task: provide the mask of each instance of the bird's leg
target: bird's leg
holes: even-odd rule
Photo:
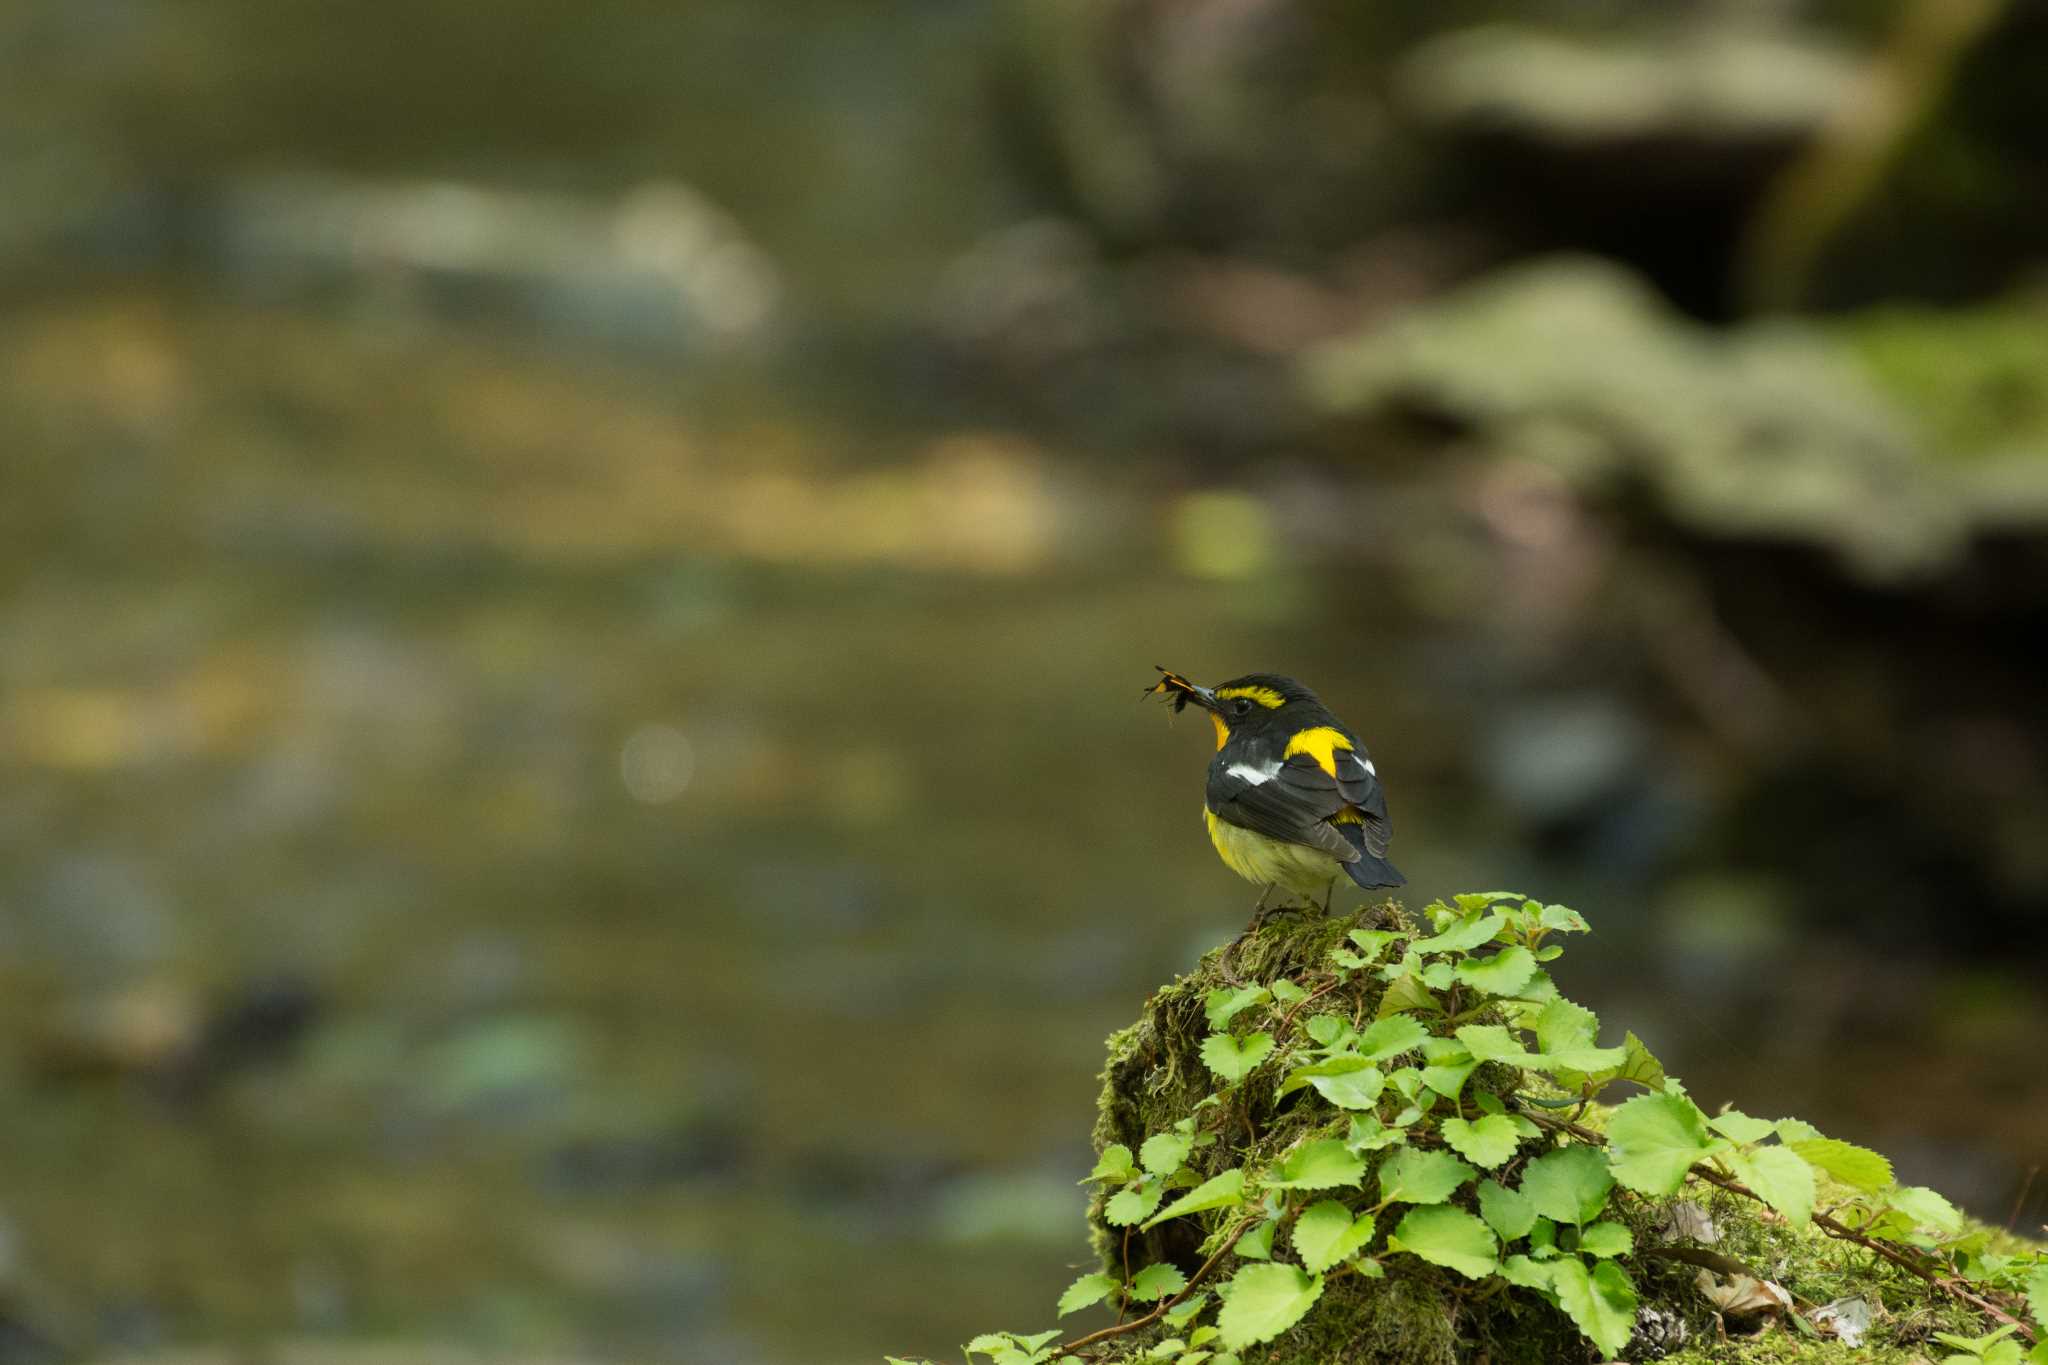
[[[1334,889],[1336,882],[1334,877],[1326,888],[1326,893],[1322,905],[1322,911],[1325,916],[1329,914],[1334,894]]]

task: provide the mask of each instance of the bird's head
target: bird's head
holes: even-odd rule
[[[1161,678],[1146,694],[1168,696],[1176,713],[1192,703],[1208,711],[1215,726],[1218,750],[1234,735],[1247,738],[1270,730],[1283,731],[1293,728],[1306,710],[1321,711],[1321,703],[1309,689],[1288,677],[1262,673],[1245,675],[1211,688],[1201,686],[1161,667]]]

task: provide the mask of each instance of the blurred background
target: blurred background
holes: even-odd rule
[[[1209,681],[1260,669],[1306,678],[1364,735],[1386,780],[1413,899],[1509,885],[1582,908],[1598,931],[1559,965],[1567,992],[1646,1036],[1703,1102],[1809,1118],[2003,1225],[2048,1219],[2048,992],[2048,96],[2048,7],[2036,0],[1463,0],[1369,5],[1319,0],[357,0],[0,0],[0,1365],[93,1360],[866,1362],[1043,1324],[1075,1265],[1100,1038],[1247,916],[1253,895],[1211,855],[1197,812],[1209,727],[1138,702],[1158,663]]]

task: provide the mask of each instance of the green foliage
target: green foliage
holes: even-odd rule
[[[1232,1168],[1209,1179],[1150,1218],[1144,1225],[1148,1229],[1160,1222],[1177,1217],[1240,1204],[1242,1200],[1243,1174],[1242,1169]]]
[[[1514,1122],[1505,1115],[1488,1114],[1471,1123],[1459,1117],[1443,1120],[1441,1131],[1446,1142],[1461,1155],[1478,1166],[1488,1169],[1500,1167],[1515,1153],[1521,1139]]]
[[[1313,1190],[1360,1185],[1364,1169],[1364,1159],[1349,1151],[1342,1141],[1332,1139],[1323,1139],[1308,1143],[1287,1154],[1278,1169],[1265,1183],[1269,1188]]]
[[[1934,1190],[1897,1186],[1886,1158],[1789,1118],[1771,1123],[1730,1109],[1709,1118],[1633,1032],[1618,1046],[1601,1046],[1599,1017],[1560,995],[1544,966],[1558,957],[1552,936],[1586,929],[1576,912],[1505,893],[1480,893],[1429,906],[1427,928],[1358,927],[1317,941],[1313,956],[1200,992],[1187,1002],[1201,1066],[1176,1063],[1149,1074],[1173,1096],[1165,1119],[1118,1125],[1083,1184],[1096,1187],[1094,1218],[1109,1231],[1102,1270],[1076,1280],[1058,1299],[1060,1317],[1100,1304],[1121,1304],[1125,1316],[1102,1334],[1139,1343],[1114,1359],[1224,1365],[1300,1326],[1333,1285],[1349,1296],[1406,1263],[1387,1291],[1432,1274],[1479,1282],[1475,1303],[1499,1293],[1550,1304],[1605,1356],[1619,1355],[1636,1330],[1641,1239],[1662,1240],[1642,1216],[1645,1203],[1688,1188],[1769,1205],[1788,1227],[1874,1246],[1969,1307],[1943,1324],[1969,1326],[1984,1303],[2048,1328],[2048,1254],[1995,1245]],[[2048,1365],[2048,1346],[2026,1355],[2022,1327],[1985,1321],[1986,1336],[1936,1335],[1963,1365]],[[996,1332],[967,1346],[996,1365],[1060,1365],[1055,1333],[1029,1337]],[[1575,1120],[1617,1084],[1641,1091],[1604,1113],[1604,1133]],[[1070,1359],[1105,1360],[1094,1343]],[[1263,1026],[1238,1036],[1228,1030],[1241,1019]]]
[[[1057,1314],[1062,1317],[1101,1301],[1118,1288],[1119,1282],[1116,1277],[1107,1273],[1097,1273],[1078,1278],[1061,1296],[1057,1305]]]
[[[1146,1267],[1135,1276],[1132,1282],[1130,1296],[1138,1301],[1157,1301],[1177,1293],[1187,1285],[1186,1275],[1178,1268],[1170,1263],[1159,1263]]]
[[[1234,1352],[1271,1339],[1298,1322],[1323,1293],[1324,1276],[1310,1274],[1295,1266],[1277,1263],[1247,1265],[1219,1289],[1224,1301],[1217,1322],[1224,1344]]]
[[[1344,1204],[1335,1200],[1323,1200],[1302,1211],[1298,1217],[1293,1232],[1293,1244],[1305,1267],[1312,1272],[1325,1271],[1364,1247],[1372,1238],[1377,1223],[1370,1213],[1355,1216]]]
[[[1529,1234],[1538,1216],[1531,1200],[1522,1191],[1509,1189],[1489,1179],[1478,1186],[1477,1195],[1482,1217],[1504,1241],[1511,1242]]]
[[[1560,1223],[1581,1224],[1599,1216],[1616,1179],[1607,1154],[1587,1144],[1572,1144],[1529,1162],[1520,1189],[1537,1215]]]
[[[1449,1153],[1404,1147],[1387,1159],[1380,1168],[1379,1179],[1382,1203],[1438,1204],[1446,1201],[1455,1191],[1476,1174],[1474,1168]]]
[[[1727,1161],[1734,1174],[1774,1209],[1783,1215],[1796,1227],[1804,1227],[1810,1222],[1816,1196],[1814,1169],[1797,1154],[1783,1146],[1760,1147],[1728,1153]]]
[[[1616,1263],[1604,1259],[1590,1270],[1576,1258],[1563,1258],[1549,1267],[1550,1288],[1559,1306],[1591,1340],[1610,1356],[1618,1354],[1628,1342],[1635,1325],[1637,1297],[1633,1283]]]
[[[1895,1182],[1890,1161],[1876,1152],[1835,1139],[1819,1137],[1798,1139],[1785,1138],[1788,1148],[1818,1171],[1842,1184],[1867,1192],[1883,1190]],[[1780,1123],[1780,1136],[1784,1137],[1784,1124]]]
[[[1609,1120],[1607,1133],[1610,1164],[1615,1181],[1637,1192],[1652,1195],[1669,1195],[1677,1190],[1695,1164],[1727,1148],[1728,1143],[1711,1135],[1697,1106],[1683,1094],[1669,1089],[1662,1093],[1637,1097],[1618,1107]]]
[[[1389,1239],[1389,1250],[1406,1251],[1472,1279],[1482,1279],[1498,1270],[1499,1243],[1483,1221],[1460,1209],[1439,1205],[1410,1209]]]
[[[1204,1063],[1228,1084],[1238,1083],[1273,1051],[1274,1041],[1269,1033],[1256,1032],[1241,1040],[1225,1033],[1215,1033],[1205,1040],[1201,1052]]]

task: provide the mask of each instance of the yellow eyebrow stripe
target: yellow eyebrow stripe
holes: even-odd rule
[[[1268,709],[1280,709],[1284,704],[1284,698],[1280,693],[1270,688],[1254,685],[1220,689],[1215,694],[1218,698],[1225,699],[1245,698],[1251,700]]]
[[[1303,753],[1309,754],[1332,778],[1336,776],[1334,751],[1338,749],[1349,751],[1354,747],[1340,731],[1330,727],[1312,727],[1296,734],[1288,741],[1282,760]]]

